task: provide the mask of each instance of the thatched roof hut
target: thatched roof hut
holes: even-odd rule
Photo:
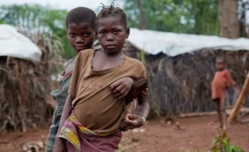
[[[35,36],[32,38],[33,42],[28,38],[18,32],[15,28],[8,25],[0,25],[0,113],[1,111],[0,120],[0,132],[21,130],[26,131],[30,127],[41,126],[47,126],[48,120],[48,111],[49,107],[46,101],[49,94],[52,83],[50,78],[51,74],[51,70],[55,72],[56,66],[50,61],[55,60],[54,55],[53,48],[50,43],[49,39],[43,36]]]
[[[214,110],[214,106],[210,99],[210,84],[215,71],[214,60],[217,55],[224,55],[227,61],[227,67],[231,72],[234,79],[242,86],[246,75],[249,69],[249,40],[244,38],[234,40],[213,36],[200,35],[180,34],[145,30],[131,29],[131,33],[124,48],[124,52],[133,57],[137,58],[141,58],[141,54],[144,54],[144,59],[146,63],[148,77],[149,81],[150,101],[155,113],[159,115],[168,115],[192,112],[201,112]],[[230,89],[229,99],[230,105],[233,100],[234,90]],[[141,53],[142,50],[145,53]]]

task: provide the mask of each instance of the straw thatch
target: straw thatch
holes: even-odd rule
[[[215,110],[214,104],[211,101],[211,82],[215,72],[215,57],[220,55],[225,57],[227,63],[227,67],[230,71],[234,80],[241,86],[249,69],[249,51],[230,51],[220,50],[204,49],[195,52],[187,53],[173,57],[168,56],[162,53],[155,55],[145,54],[144,58],[147,71],[147,75],[149,82],[149,96],[152,109],[150,114],[153,116],[161,116],[166,115],[170,116],[184,113],[201,112],[211,111]],[[141,51],[128,42],[127,41],[123,50],[126,55],[139,59],[141,59]],[[228,98],[231,105],[234,98],[234,90],[230,88]]]
[[[55,61],[60,58],[58,57],[56,51],[59,49],[58,44],[48,36],[33,36],[32,39],[38,46],[42,52],[42,58],[40,63],[34,63],[30,61],[9,57],[1,57],[0,60],[0,102],[0,109],[1,113],[0,118],[0,132],[13,131],[21,130],[24,131],[31,127],[42,127],[47,126],[48,120],[51,116],[51,111],[49,111],[50,107],[48,105],[46,101],[53,84],[51,77],[51,73],[57,73],[58,64]]]
[[[146,65],[148,72],[150,97],[151,103],[155,113],[162,115],[173,115],[182,113],[197,112],[201,112],[214,110],[214,105],[211,101],[211,92],[210,88],[211,82],[215,72],[214,60],[217,55],[223,55],[227,62],[227,67],[231,72],[233,79],[241,85],[242,85],[249,68],[248,64],[249,58],[249,52],[245,51],[238,51],[234,52],[221,50],[215,50],[205,49],[207,50],[202,50],[189,54],[185,54],[174,57],[169,57],[163,54],[159,54],[156,56],[146,56]]]

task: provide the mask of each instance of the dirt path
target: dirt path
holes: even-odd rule
[[[213,116],[208,116],[185,118],[180,118],[175,120],[180,123],[178,128],[176,125],[167,123],[162,119],[158,120],[149,121],[147,125],[140,129],[127,132],[123,134],[123,139],[120,145],[120,152],[194,152],[194,150],[198,150],[198,152],[209,152],[210,150],[212,140],[215,136],[217,132],[215,128],[218,124],[217,120],[215,115]],[[46,139],[47,134],[48,130],[46,129],[44,130],[30,131],[26,133],[16,133],[0,134],[0,152],[15,152],[20,151],[20,147],[25,143],[32,141],[41,141]],[[244,124],[236,123],[228,129],[228,135],[231,139],[231,143],[239,146],[245,150],[245,152],[249,152],[249,125]],[[242,119],[248,119],[249,117],[248,115],[247,118],[245,117]]]
[[[217,133],[215,126],[218,126],[216,116],[206,116],[204,117],[196,117],[180,119],[176,120],[179,122],[180,129],[174,125],[168,124],[161,120],[157,121],[151,121],[145,128],[144,126],[145,131],[141,133],[137,133],[133,131],[128,132],[124,134],[124,143],[131,143],[129,144],[123,144],[128,146],[126,152],[188,152],[194,152],[194,150],[198,150],[198,152],[206,152],[210,151],[211,142]],[[238,123],[230,127],[228,131],[228,135],[231,139],[231,143],[239,146],[243,148],[245,152],[249,152],[249,126],[244,124]]]

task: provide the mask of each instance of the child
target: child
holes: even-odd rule
[[[220,57],[217,57],[215,66],[216,64],[217,71],[212,81],[211,87],[212,95],[212,100],[215,102],[218,114],[218,117],[221,129],[226,130],[227,128],[227,121],[225,108],[226,102],[226,90],[233,85],[234,82],[233,81],[230,73],[225,67],[225,62],[224,58]]]
[[[77,54],[82,50],[92,48],[93,43],[95,38],[95,24],[96,14],[91,9],[83,7],[78,7],[71,10],[67,15],[66,20],[67,36],[68,40],[71,45],[75,50]],[[53,150],[55,139],[59,126],[59,124],[66,98],[69,94],[67,93],[71,79],[72,72],[75,63],[75,59],[71,59],[64,68],[60,85],[61,86],[59,90],[55,90],[50,93],[56,101],[56,108],[54,112],[53,117],[52,124],[50,128],[46,149],[46,152],[50,152]],[[126,95],[133,84],[133,80],[130,78],[122,78],[109,85],[112,89],[114,96],[118,98],[122,98]]]
[[[125,41],[129,34],[129,29],[127,26],[127,22],[126,15],[122,9],[112,6],[103,8],[96,18],[96,29],[97,37],[102,47],[102,48],[94,50],[90,49],[80,52],[77,57],[71,83],[69,89],[69,94],[63,112],[60,124],[61,129],[56,140],[54,151],[56,152],[69,151],[67,152],[76,151],[113,152],[118,149],[118,145],[121,139],[121,133],[120,128],[126,116],[126,122],[135,127],[140,127],[145,124],[145,120],[149,112],[149,105],[147,97],[147,89],[144,89],[138,96],[141,102],[138,115],[132,114],[126,115],[124,98],[120,99],[115,98],[109,91],[108,86],[116,80],[122,77],[130,77],[136,80],[144,79],[146,77],[145,72],[145,68],[141,62],[135,59],[130,58],[124,55],[121,51]]]

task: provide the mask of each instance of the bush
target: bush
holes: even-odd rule
[[[226,132],[221,130],[219,130],[218,133],[214,139],[213,138],[212,145],[212,149],[211,147],[212,152],[244,152],[244,150],[243,150],[239,147],[231,144],[230,142],[230,138],[228,137]]]

